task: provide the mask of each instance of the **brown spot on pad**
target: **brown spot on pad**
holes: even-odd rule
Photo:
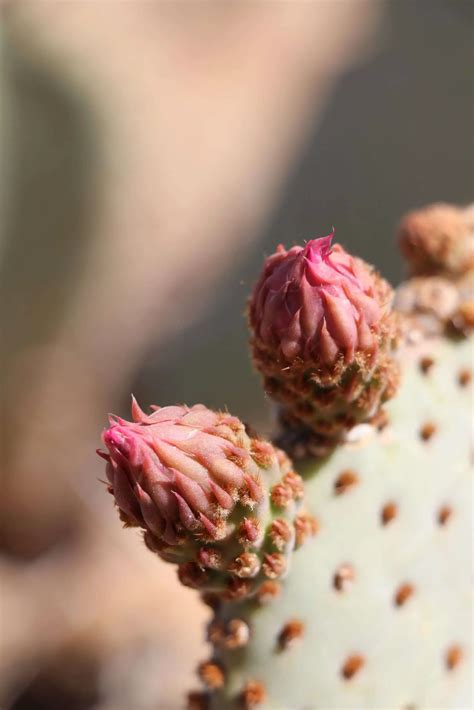
[[[461,647],[456,644],[450,647],[446,652],[445,657],[446,668],[450,671],[457,667],[462,659],[463,653]]]
[[[394,601],[395,605],[399,607],[403,606],[414,593],[414,587],[409,583],[403,583],[398,589],[394,597]]]
[[[419,364],[421,370],[423,374],[427,374],[431,369],[433,367],[434,363],[435,362],[433,358],[429,356],[426,356],[422,357]]]
[[[452,514],[452,510],[449,506],[445,505],[440,508],[437,518],[439,525],[443,526],[447,524],[448,520],[451,518]]]
[[[380,518],[381,516],[381,522],[383,526],[388,525],[391,521],[397,517],[398,513],[398,508],[396,504],[392,500],[386,504],[382,507]]]
[[[340,592],[347,591],[351,587],[355,577],[353,567],[348,564],[344,564],[339,567],[334,575],[333,581],[333,585],[336,590]]]
[[[354,487],[359,481],[357,473],[350,469],[346,469],[340,473],[338,477],[334,483],[334,491],[336,495],[340,495],[344,493],[348,490]]]
[[[420,430],[420,436],[423,441],[428,441],[433,437],[437,430],[437,426],[432,422],[425,422]]]
[[[343,665],[341,669],[341,673],[344,679],[351,680],[362,668],[365,664],[365,659],[359,654],[355,654],[348,657]]]
[[[461,370],[458,375],[458,383],[461,387],[465,387],[471,382],[472,378],[472,374],[467,368]]]
[[[291,647],[298,641],[302,639],[304,635],[304,625],[299,619],[293,619],[286,623],[283,627],[278,637],[278,646],[280,650],[285,650]]]

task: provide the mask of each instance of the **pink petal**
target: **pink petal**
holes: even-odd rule
[[[132,394],[132,403],[131,408],[132,418],[134,422],[139,423],[146,422],[148,419],[148,415],[143,412],[134,396]]]
[[[332,364],[335,361],[339,351],[338,347],[329,333],[325,322],[324,321],[321,331],[319,341],[319,355],[322,362],[328,365]]]
[[[175,491],[172,491],[176,499],[178,504],[179,514],[180,519],[185,528],[191,531],[196,530],[199,526],[199,522],[193,513],[191,509],[185,500],[180,494]]]
[[[208,497],[198,483],[182,474],[178,470],[174,470],[174,481],[178,490],[193,510],[208,513],[211,511],[211,503]]]
[[[325,291],[324,294],[325,306],[325,317],[327,328],[333,339],[340,347],[351,350],[354,350],[357,338],[357,330],[353,315],[352,310],[342,298],[336,298]]]

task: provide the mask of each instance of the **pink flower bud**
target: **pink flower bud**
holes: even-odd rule
[[[240,421],[228,414],[212,412],[202,405],[158,408],[150,415],[146,415],[133,399],[132,411],[134,422],[128,422],[121,419],[112,419],[111,426],[103,433],[103,441],[109,453],[102,456],[107,460],[107,476],[122,518],[126,523],[144,528],[160,541],[172,546],[180,543],[189,536],[219,540],[227,535],[226,520],[238,501],[245,501],[245,505],[250,506],[259,501],[263,493],[259,478],[259,468],[250,454],[250,442]]]
[[[296,246],[287,251],[280,245],[275,253],[266,259],[262,273],[254,289],[249,306],[249,321],[253,331],[252,344],[254,364],[263,376],[265,392],[281,404],[279,416],[283,429],[280,444],[294,455],[324,455],[340,442],[346,432],[358,423],[369,420],[376,414],[382,404],[395,393],[398,380],[398,369],[392,357],[398,334],[397,316],[391,311],[392,289],[368,264],[350,255],[339,245],[331,247],[332,235],[312,240],[303,247]],[[284,507],[287,490],[282,483],[273,488],[274,503]]]
[[[389,298],[389,289],[380,288],[382,280],[375,277],[370,267],[360,260],[350,256],[339,244],[331,248],[332,235],[312,240],[303,247],[295,246],[287,252],[281,244],[275,253],[267,258],[262,274],[254,290],[250,305],[250,320],[257,346],[268,350],[281,361],[290,363],[297,359],[332,365],[341,354],[346,362],[352,361],[356,352],[373,353],[377,349],[379,324]]]
[[[114,416],[102,439],[109,452],[98,452],[106,461],[106,476],[124,525],[143,528],[145,546],[164,560],[178,565],[178,576],[182,583],[223,599],[241,599],[255,594],[268,577],[268,561],[264,570],[263,563],[268,557],[278,568],[278,575],[284,574],[295,545],[293,526],[303,495],[303,481],[292,469],[291,461],[270,443],[250,436],[241,421],[226,413],[212,411],[201,405],[194,406],[152,407],[153,413],[147,416],[133,399],[132,406],[132,423]],[[276,546],[269,537],[274,514],[271,503],[271,490],[280,484],[286,491],[285,509],[279,511],[280,527],[291,531],[285,544]],[[277,557],[271,555],[272,549],[279,551]]]

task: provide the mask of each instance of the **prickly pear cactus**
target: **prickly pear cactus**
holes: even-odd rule
[[[391,289],[373,269],[324,238],[269,257],[251,298],[249,311],[254,359],[265,385],[280,407],[278,442],[294,459],[294,466],[281,449],[250,434],[236,418],[201,407],[164,407],[146,415],[134,402],[132,423],[116,418],[103,436],[109,486],[124,524],[143,528],[146,545],[167,561],[178,563],[180,581],[199,590],[214,614],[207,631],[212,653],[197,669],[204,689],[189,694],[189,710],[253,708],[280,710],[470,708],[472,648],[471,544],[472,510],[472,341],[469,334],[474,324],[472,292],[472,211],[438,204],[407,216],[400,225],[399,240],[410,267],[410,279],[398,289],[393,310]]]
[[[364,424],[351,432],[350,440],[323,461],[304,460],[298,469],[304,476],[306,504],[318,523],[318,532],[295,553],[290,575],[280,586],[276,598],[218,606],[209,638],[216,639],[213,659],[225,672],[225,683],[213,698],[212,708],[238,707],[239,698],[246,706],[258,705],[252,698],[257,686],[263,708],[281,708],[469,708],[471,648],[470,595],[471,473],[469,469],[469,424],[471,401],[467,380],[473,354],[469,344],[437,341],[414,346],[405,352],[403,380],[397,397],[386,406],[387,424],[382,430]],[[218,631],[238,619],[248,627],[249,643],[237,650],[220,642]]]

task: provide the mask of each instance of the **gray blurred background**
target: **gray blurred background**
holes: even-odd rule
[[[203,628],[207,615],[191,591],[178,587],[174,570],[144,551],[138,533],[122,530],[102,483],[103,469],[94,453],[109,410],[127,417],[131,390],[143,405],[200,402],[227,409],[269,433],[272,413],[249,363],[244,314],[246,299],[264,257],[281,241],[287,246],[335,229],[338,241],[376,265],[394,283],[403,275],[393,236],[399,216],[411,208],[438,200],[467,203],[473,194],[473,3],[469,0],[316,0],[312,2],[76,2],[7,2],[2,4],[1,144],[2,171],[0,265],[2,272],[2,495],[0,499],[0,617],[0,705],[7,710],[141,710],[182,708],[198,659],[206,657]]]

